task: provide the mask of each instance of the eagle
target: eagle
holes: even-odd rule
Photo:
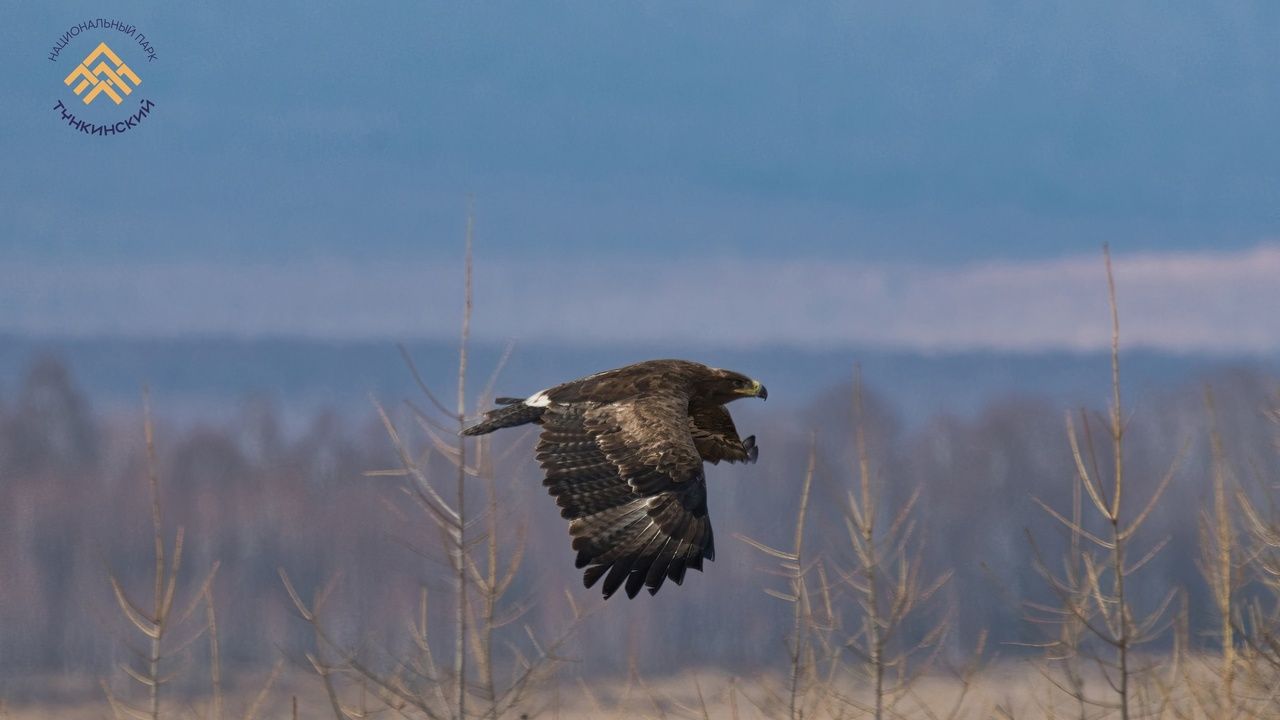
[[[577,568],[584,569],[584,585],[589,589],[603,577],[603,596],[607,599],[623,586],[628,597],[634,598],[643,586],[655,595],[667,578],[681,585],[688,567],[701,571],[703,560],[714,560],[714,542],[708,512],[704,462],[756,462],[758,451],[754,435],[741,440],[725,404],[743,397],[768,398],[763,384],[743,374],[684,360],[662,358],[598,373],[540,391],[526,398],[495,398],[498,407],[485,413],[480,422],[463,430],[461,435],[478,436],[503,428],[533,423],[542,427],[535,454],[545,474],[544,484],[569,523]]]

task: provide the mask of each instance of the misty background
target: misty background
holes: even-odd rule
[[[194,566],[220,560],[228,661],[258,668],[301,642],[274,571],[284,564],[308,587],[342,574],[349,617],[399,618],[416,587],[439,571],[404,546],[422,527],[386,514],[395,481],[362,477],[396,460],[369,400],[376,397],[412,426],[403,399],[421,400],[395,345],[404,342],[437,393],[452,398],[461,307],[463,238],[469,202],[475,214],[474,389],[514,344],[496,392],[516,396],[608,367],[652,357],[687,357],[760,377],[771,390],[768,404],[734,404],[738,427],[761,438],[761,463],[709,473],[720,558],[680,587],[630,603],[614,599],[575,653],[601,672],[624,672],[629,653],[650,667],[744,667],[781,641],[784,607],[761,592],[761,559],[732,533],[785,543],[810,433],[818,433],[820,490],[836,502],[851,471],[850,377],[862,365],[877,465],[894,493],[922,487],[929,568],[952,569],[964,644],[982,627],[1002,642],[1033,638],[1018,603],[1042,598],[1023,531],[1030,527],[1052,551],[1057,533],[1030,498],[1069,503],[1072,467],[1063,424],[1068,410],[1103,407],[1108,396],[1110,327],[1100,245],[1110,243],[1115,257],[1136,487],[1157,481],[1184,443],[1189,449],[1149,532],[1173,538],[1153,566],[1152,587],[1187,586],[1193,618],[1207,603],[1194,561],[1198,508],[1207,489],[1205,386],[1213,386],[1230,456],[1252,487],[1267,488],[1277,476],[1274,427],[1266,422],[1280,364],[1280,86],[1275,77],[1280,8],[1260,1],[1170,7],[1160,3],[822,3],[793,7],[751,2],[520,5],[225,3],[205,6],[7,2],[0,45],[9,73],[0,134],[0,460],[0,691],[15,697],[26,674],[99,672],[124,652],[113,639],[108,570],[144,577],[148,536],[141,458],[141,387],[150,386],[172,521],[187,526]],[[67,128],[54,111],[68,66],[92,47],[81,37],[54,63],[47,54],[68,26],[100,16],[135,24],[156,45],[156,63],[130,58],[156,108],[143,125],[115,138],[87,137]],[[564,530],[526,448],[516,447],[500,476],[530,525],[521,590],[550,618],[565,587],[585,604]],[[834,510],[816,526],[840,529]]]

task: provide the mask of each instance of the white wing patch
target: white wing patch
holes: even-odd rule
[[[531,407],[547,407],[551,402],[546,390],[536,393],[525,400],[524,404]]]

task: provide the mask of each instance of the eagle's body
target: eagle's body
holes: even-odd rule
[[[714,560],[714,541],[707,511],[704,461],[754,462],[758,452],[753,435],[742,441],[724,404],[741,397],[768,397],[763,385],[740,374],[682,360],[652,360],[600,373],[541,391],[524,400],[500,398],[501,407],[485,414],[483,421],[463,431],[467,435],[483,434],[504,427],[536,422],[543,427],[536,453],[545,474],[544,483],[570,523],[570,532],[587,588],[605,576],[603,588],[606,599],[625,583],[627,595],[633,598],[642,586],[655,594],[667,577],[680,585],[688,567],[701,570],[703,559]]]

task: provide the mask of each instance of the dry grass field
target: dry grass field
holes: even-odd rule
[[[712,669],[668,677],[585,683],[563,678],[538,689],[523,706],[513,708],[508,717],[538,717],[572,720],[611,718],[714,720],[763,720],[789,716],[775,692],[787,684],[784,676],[733,677]],[[1053,718],[1108,717],[1107,711],[1085,709],[1034,663],[1008,660],[987,666],[967,682],[951,675],[920,676],[885,712],[885,717],[940,718]],[[1189,660],[1196,667],[1185,673],[1168,658],[1157,660],[1168,674],[1138,691],[1145,704],[1142,717],[1196,718],[1213,719],[1227,717],[1218,703],[1222,684],[1209,668],[1216,659],[1200,656]],[[255,717],[264,720],[332,717],[332,709],[322,686],[300,671],[284,673],[265,696],[247,689],[235,691],[220,699],[223,718]],[[96,698],[73,702],[32,705],[7,705],[0,716],[10,720],[94,720],[104,717],[104,703]],[[873,689],[852,678],[830,690],[827,707],[810,707],[803,717],[871,717],[874,711],[867,701]],[[1274,718],[1276,687],[1253,686],[1241,689],[1232,717]],[[172,698],[163,717],[209,718],[217,714],[212,696],[205,694]],[[378,701],[375,693],[355,691],[342,706],[345,713],[354,718],[400,716]],[[1095,677],[1089,684],[1089,692],[1104,693],[1103,680]],[[254,678],[239,679],[247,688]]]

